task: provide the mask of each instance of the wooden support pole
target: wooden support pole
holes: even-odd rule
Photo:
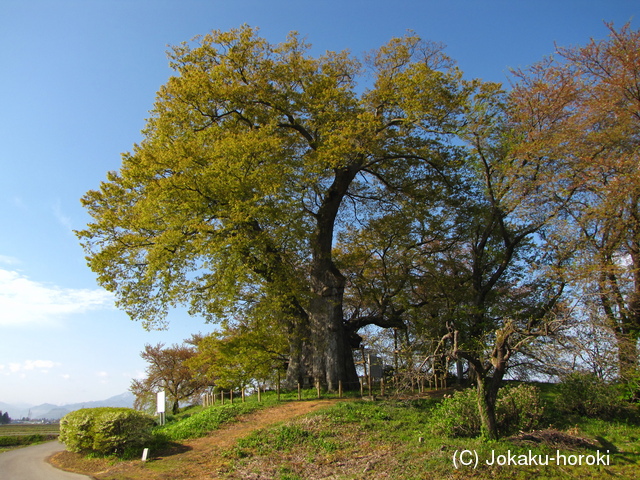
[[[221,397],[221,404],[224,405],[224,392],[222,389],[220,393]]]
[[[320,382],[319,379],[316,383],[317,394],[317,398],[321,398],[321,391]]]
[[[233,391],[231,388],[230,393],[230,402],[231,404],[235,403],[233,401]]]
[[[342,380],[339,380],[338,386],[338,390],[339,398],[342,398],[343,394],[343,387]]]
[[[298,400],[301,400],[301,386],[300,382],[297,383],[298,395]]]
[[[245,388],[243,387],[241,391],[242,401],[242,403],[245,403]]]

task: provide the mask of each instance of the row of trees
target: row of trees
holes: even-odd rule
[[[582,335],[587,321],[612,333],[618,356],[615,374],[624,379],[636,378],[640,327],[640,231],[638,153],[640,126],[640,34],[626,26],[584,47],[564,49],[528,69],[516,71],[509,92],[498,84],[466,79],[440,46],[411,35],[393,39],[361,60],[344,51],[311,57],[308,46],[296,33],[280,44],[270,44],[248,26],[228,32],[216,32],[173,48],[169,57],[176,74],[161,88],[141,143],[123,157],[122,167],[82,200],[94,220],[79,236],[101,284],[117,294],[118,305],[148,328],[162,326],[169,309],[180,304],[207,321],[221,322],[221,333],[201,340],[196,368],[211,376],[211,365],[238,365],[238,371],[252,372],[286,362],[286,380],[291,386],[309,376],[330,390],[358,383],[352,350],[361,344],[363,330],[372,327],[402,331],[417,356],[441,355],[465,365],[480,394],[479,409],[486,435],[496,437],[495,406],[498,389],[511,364],[531,366],[550,355],[546,345]],[[257,365],[245,365],[239,353],[251,350]]]

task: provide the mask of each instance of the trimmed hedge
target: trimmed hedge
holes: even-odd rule
[[[110,455],[121,455],[133,449],[141,448],[152,441],[152,430],[155,425],[154,418],[142,412],[127,408],[116,408],[105,407],[78,410],[70,413],[61,419],[59,440],[64,443],[69,451],[87,454]]]

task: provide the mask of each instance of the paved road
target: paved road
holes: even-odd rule
[[[65,472],[55,468],[45,461],[45,459],[55,453],[64,449],[64,445],[60,443],[56,440],[51,442],[8,451],[0,454],[0,480],[87,480],[91,477]]]

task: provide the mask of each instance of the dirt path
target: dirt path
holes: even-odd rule
[[[173,480],[192,479],[199,480],[220,478],[220,472],[224,471],[227,461],[221,454],[233,446],[237,440],[246,436],[257,430],[321,409],[336,403],[338,399],[290,402],[243,416],[235,422],[216,431],[210,436],[182,442],[183,447],[162,457],[155,457],[146,463],[139,461],[122,462],[115,465],[109,465],[108,461],[101,460],[85,461],[75,454],[63,452],[52,457],[51,462],[59,468],[81,472],[100,480],[114,479],[141,480]]]

